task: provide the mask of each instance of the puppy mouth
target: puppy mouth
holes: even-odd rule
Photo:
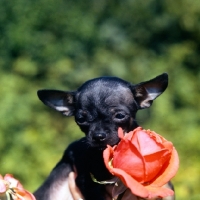
[[[102,150],[103,150],[107,148],[107,145],[106,144],[92,143],[94,142],[90,143],[90,147],[95,149]]]
[[[93,142],[95,141],[91,142],[90,143],[90,147],[93,148],[103,151],[104,150],[107,148],[107,145],[112,146],[117,145],[119,142],[120,140],[119,137],[117,141],[105,141],[107,140],[100,142]]]
[[[97,149],[100,151],[103,151],[107,148],[105,147],[98,147]]]

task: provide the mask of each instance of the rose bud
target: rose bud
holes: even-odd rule
[[[173,195],[174,193],[171,189],[163,187],[170,179],[174,177],[178,169],[179,165],[179,160],[177,152],[172,143],[166,140],[166,139],[154,132],[149,130],[145,130],[139,127],[134,130],[124,135],[123,131],[120,127],[118,133],[121,140],[118,145],[113,147],[109,146],[104,150],[103,155],[105,164],[109,171],[115,176],[119,177],[125,186],[130,189],[133,194],[139,197],[146,198],[164,197]]]

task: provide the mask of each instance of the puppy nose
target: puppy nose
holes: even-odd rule
[[[101,142],[105,140],[106,138],[106,133],[100,132],[102,133],[98,133],[94,134],[93,139],[94,140],[97,142]]]

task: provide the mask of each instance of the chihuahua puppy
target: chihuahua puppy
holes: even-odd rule
[[[136,121],[136,114],[138,110],[150,107],[153,102],[158,96],[164,92],[168,85],[168,75],[164,73],[148,81],[134,85],[121,79],[114,77],[102,77],[90,80],[86,82],[79,88],[75,91],[43,90],[38,90],[38,97],[44,104],[58,111],[67,116],[74,116],[76,122],[80,128],[85,134],[85,136],[79,140],[74,142],[66,149],[62,158],[52,171],[49,176],[43,184],[34,194],[37,200],[67,200],[67,177],[70,172],[76,170],[77,176],[76,183],[86,200],[105,200],[105,195],[106,193],[104,185],[101,185],[92,181],[91,174],[99,181],[111,180],[113,177],[105,167],[103,159],[103,151],[108,144],[112,146],[117,144],[119,142],[118,133],[118,128],[121,127],[126,133],[139,126]]]

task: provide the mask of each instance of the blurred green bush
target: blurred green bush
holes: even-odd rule
[[[88,0],[84,1],[60,0],[21,0],[15,1],[0,0],[0,101],[1,105],[0,116],[0,174],[10,173],[19,178],[26,188],[32,191],[38,187],[60,158],[67,145],[72,141],[83,136],[83,135],[71,117],[67,119],[60,114],[44,106],[37,98],[36,91],[42,88],[49,88],[67,90],[74,90],[86,80],[99,76],[118,76],[131,82],[136,83],[150,79],[164,72],[169,72],[169,86],[166,92],[154,102],[153,106],[147,110],[143,110],[138,113],[138,121],[144,128],[154,130],[173,142],[180,155],[180,169],[177,175],[173,180],[177,194],[177,200],[197,199],[200,194],[199,190],[200,170],[200,147],[199,143],[200,117],[200,60],[200,1],[196,0],[159,0],[126,0],[122,1],[116,0]]]

